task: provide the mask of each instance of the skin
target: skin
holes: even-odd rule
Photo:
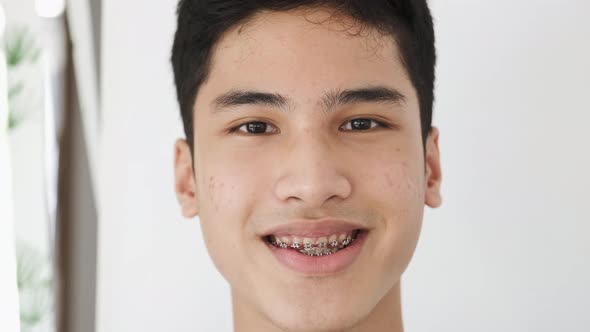
[[[185,139],[175,143],[175,189],[184,217],[199,216],[206,246],[214,264],[231,286],[235,331],[403,331],[400,301],[400,279],[415,250],[421,229],[424,206],[437,207],[441,204],[440,188],[441,176],[437,129],[433,127],[423,150],[417,95],[399,58],[399,51],[393,38],[370,29],[361,30],[351,18],[330,16],[330,12],[316,9],[275,13],[263,12],[245,24],[228,30],[215,46],[208,79],[200,88],[194,106],[194,158]],[[297,219],[314,219],[331,217],[359,222],[370,230],[357,260],[343,272],[322,276],[300,275],[281,266],[259,236],[267,229]],[[323,93],[366,86],[387,86],[405,95],[405,103],[362,102],[337,106],[327,113],[322,103]],[[268,105],[238,105],[215,112],[214,99],[232,89],[242,89],[281,94],[290,100],[287,110]],[[375,119],[389,125],[363,131],[352,129],[350,119]],[[251,121],[264,121],[269,134],[248,133],[245,127],[231,134],[229,129]]]

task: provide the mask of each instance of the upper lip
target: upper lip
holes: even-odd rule
[[[268,229],[262,233],[262,237],[272,235],[281,236],[319,237],[332,234],[345,233],[358,229],[363,230],[368,228],[359,223],[341,219],[329,218],[325,218],[320,220],[310,220],[302,219],[293,221],[289,223],[275,226]]]

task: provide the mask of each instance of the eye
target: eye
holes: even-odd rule
[[[344,125],[340,128],[345,128],[345,130],[360,131],[366,131],[378,127],[387,128],[389,127],[385,124],[383,122],[368,118],[357,118],[349,121]]]
[[[272,131],[273,126],[265,122],[259,121],[254,121],[250,122],[246,122],[230,129],[229,133],[241,132],[241,133],[258,135],[263,134],[267,134],[279,131],[278,130]]]

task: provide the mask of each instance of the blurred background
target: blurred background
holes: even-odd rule
[[[173,142],[183,135],[169,61],[177,0],[0,0],[0,331],[126,332],[131,331],[232,331],[229,289],[207,256],[197,219],[182,219],[173,191]],[[402,281],[403,318],[406,331],[590,331],[590,192],[590,153],[588,131],[590,120],[590,2],[583,0],[508,1],[429,0],[435,21],[438,56],[434,125],[439,126],[443,176],[443,206],[435,210],[426,209],[421,239]]]

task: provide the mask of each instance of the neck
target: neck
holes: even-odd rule
[[[389,290],[389,291],[366,317],[354,326],[340,332],[361,332],[365,331],[380,332],[403,332],[403,326],[401,306],[400,281]],[[232,289],[232,298],[234,325],[234,332],[268,331],[277,332],[287,332],[278,328],[262,315],[243,302],[236,293]]]

